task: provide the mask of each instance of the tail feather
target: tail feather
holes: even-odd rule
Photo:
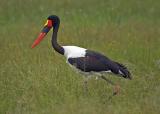
[[[131,74],[127,68],[127,67],[122,64],[121,64],[117,62],[116,63],[119,67],[119,74],[123,76],[125,78],[132,79]]]

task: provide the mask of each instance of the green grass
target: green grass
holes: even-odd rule
[[[0,114],[83,114],[160,114],[160,54],[160,20],[160,13],[159,0],[147,0],[143,1],[137,0],[79,0],[72,0],[29,0],[25,1],[19,0],[15,0],[11,1],[1,0],[0,7],[0,22],[1,26],[0,31]],[[89,90],[88,95],[84,94],[82,83],[83,79],[80,75],[74,72],[66,63],[64,57],[55,52],[50,43],[51,31],[41,44],[34,49],[29,48],[37,36],[47,18],[51,14],[57,14],[61,19],[61,23],[58,36],[59,38],[59,42],[64,45],[76,45],[101,52],[109,57],[126,65],[130,70],[134,80],[126,80],[112,75],[108,75],[108,78],[119,84],[122,88],[120,95],[116,96],[109,100],[108,99],[112,93],[113,87],[101,80],[95,80],[94,78],[89,81]]]

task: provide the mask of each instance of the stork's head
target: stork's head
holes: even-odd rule
[[[41,42],[42,40],[50,30],[52,27],[55,29],[59,26],[60,21],[58,16],[54,15],[52,15],[48,17],[46,23],[45,23],[43,28],[40,33],[38,37],[34,42],[31,47],[33,48]]]

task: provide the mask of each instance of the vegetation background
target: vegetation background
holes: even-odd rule
[[[160,0],[0,0],[0,85],[0,114],[160,114],[160,109],[160,41]],[[34,49],[30,49],[31,45],[37,36],[46,20],[47,17],[52,14],[59,15],[61,22],[58,37],[59,42],[63,45],[75,45],[98,51],[113,59],[126,65],[130,70],[134,80],[126,80],[115,76],[109,75],[107,77],[117,83],[121,86],[121,93],[117,96],[108,99],[114,88],[102,80],[95,80],[93,77],[89,82],[89,90],[88,95],[84,95],[83,86],[82,87],[83,78],[72,70],[66,63],[64,57],[55,52],[50,43],[51,31],[41,44]]]

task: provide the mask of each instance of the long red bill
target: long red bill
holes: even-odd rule
[[[41,32],[38,37],[34,42],[31,47],[32,48],[33,48],[37,45],[42,41],[46,34],[47,33]]]

